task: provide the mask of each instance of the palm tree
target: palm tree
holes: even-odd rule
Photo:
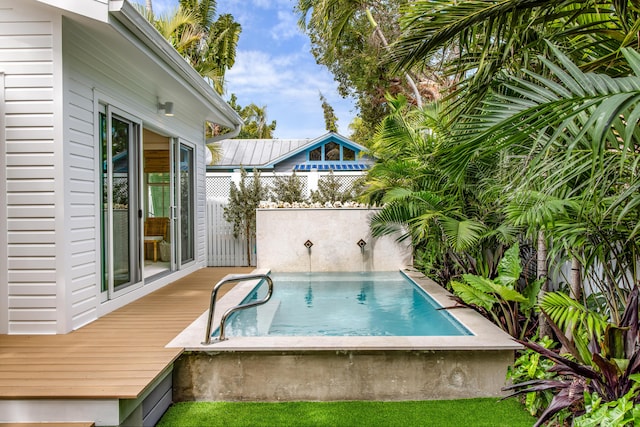
[[[365,14],[373,33],[385,49],[388,47],[388,41],[373,14],[372,2],[360,0],[298,0],[297,9],[300,13],[299,25],[305,30],[309,29],[318,33],[328,42],[329,52],[326,53],[330,56],[334,55],[337,47],[341,45],[341,39],[349,29],[351,23],[360,15]],[[412,76],[406,71],[401,73],[406,81],[417,105],[422,108],[422,96]]]
[[[411,69],[424,63],[445,46],[459,51],[457,57],[448,63],[449,73],[460,81],[448,98],[451,103],[448,111],[457,111],[453,119],[476,111],[485,95],[497,89],[502,71],[517,73],[521,70],[543,72],[537,54],[547,55],[549,51],[545,39],[566,47],[568,54],[582,69],[605,71],[612,76],[628,73],[629,69],[619,55],[620,48],[637,44],[636,30],[640,14],[635,7],[626,7],[626,2],[616,2],[612,0],[515,0],[460,2],[417,0],[404,5],[401,12],[402,33],[389,50],[388,63],[396,69]]]
[[[223,93],[225,71],[233,66],[235,59],[235,53],[241,30],[240,24],[235,21],[232,15],[228,14],[220,15],[217,20],[213,20],[216,13],[216,0],[180,0],[180,8],[187,12],[195,17],[194,25],[186,30],[198,33],[199,43],[190,47],[186,54],[192,66],[203,76],[209,79],[219,93]]]
[[[458,177],[464,176],[469,167],[519,153],[519,174],[512,174],[512,183],[504,198],[510,217],[519,224],[530,226],[532,230],[543,226],[552,244],[549,257],[563,256],[576,261],[606,299],[608,312],[612,319],[618,320],[620,308],[633,284],[638,279],[637,264],[640,247],[640,180],[638,176],[640,136],[638,126],[640,98],[640,54],[634,50],[622,49],[624,65],[633,71],[634,75],[627,77],[612,77],[599,73],[585,73],[555,46],[549,45],[555,60],[551,61],[541,56],[537,59],[547,68],[547,73],[528,73],[528,78],[510,77],[505,82],[510,94],[496,94],[483,104],[483,114],[464,124],[454,135],[445,164]]]
[[[232,15],[226,14],[220,16],[215,20],[216,1],[212,0],[180,0],[180,7],[171,13],[158,17],[154,16],[151,8],[147,7],[141,11],[156,28],[174,47],[177,51],[189,61],[190,65],[211,83],[218,93],[224,93],[224,76],[227,70],[232,67],[235,61],[235,54],[241,30],[240,24],[235,21]]]
[[[272,120],[271,124],[267,124],[267,107],[265,106],[260,107],[252,103],[243,109],[243,113],[242,116],[245,122],[245,126],[249,132],[253,134],[255,139],[269,139],[273,137],[273,131],[275,130],[276,122]]]
[[[193,46],[199,44],[199,34],[193,28],[196,19],[194,15],[180,8],[158,17],[151,15],[148,17],[162,36],[170,42],[173,46],[182,56],[186,56]]]
[[[482,190],[481,185],[460,185],[450,179],[439,163],[440,147],[447,134],[441,118],[434,109],[408,111],[407,98],[389,99],[391,114],[385,118],[378,129],[371,151],[379,160],[367,174],[366,202],[384,205],[381,211],[371,218],[372,233],[377,236],[402,231],[404,239],[410,238],[414,247],[417,264],[444,285],[452,278],[464,273],[471,273],[491,277],[495,276],[498,262],[506,245],[514,242],[516,236],[513,231],[501,225],[502,218],[496,214],[495,198]],[[487,180],[482,170],[476,170],[476,177],[478,182]]]

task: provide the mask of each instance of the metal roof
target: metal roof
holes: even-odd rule
[[[366,151],[366,148],[334,132],[330,132],[317,138],[293,139],[230,139],[219,141],[222,151],[222,159],[214,165],[208,166],[209,169],[228,169],[232,167],[263,168],[268,169],[313,147],[331,140],[338,141],[343,145],[350,147],[358,152]],[[362,170],[368,167],[358,169],[354,164],[353,168],[337,166],[333,169],[356,170]],[[303,165],[297,165],[295,169],[304,170]]]
[[[275,160],[297,150],[312,141],[311,139],[230,139],[219,142],[222,148],[222,159],[215,166],[225,167],[234,166],[262,166],[270,164]]]

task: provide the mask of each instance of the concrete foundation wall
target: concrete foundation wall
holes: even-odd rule
[[[408,242],[397,243],[397,236],[371,237],[369,219],[379,210],[373,209],[343,208],[332,209],[258,209],[256,222],[257,260],[257,268],[266,268],[278,272],[288,272],[371,271],[395,271],[411,265],[411,249]],[[362,239],[366,244],[362,251],[357,243]],[[309,250],[305,245],[308,240],[313,244]]]
[[[513,362],[514,350],[462,351],[397,351],[244,352],[204,353],[184,353],[174,366],[174,401],[297,401],[376,400],[430,400],[501,396],[501,387],[505,385],[506,368]]]

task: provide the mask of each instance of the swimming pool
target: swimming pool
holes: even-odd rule
[[[243,336],[454,336],[471,335],[470,331],[461,324],[422,289],[400,272],[387,272],[272,273],[271,278],[275,284],[272,297],[266,304],[236,312],[228,319],[225,330],[227,338]],[[263,298],[267,291],[263,280],[242,302],[243,304]]]
[[[226,340],[208,345],[202,343],[207,325],[208,310],[170,342],[167,347],[179,347],[185,350],[174,364],[173,401],[201,400],[222,401],[248,400],[252,401],[343,400],[409,400],[448,399],[501,396],[507,369],[514,361],[514,350],[521,348],[511,337],[473,310],[466,308],[445,311],[472,334],[466,335],[404,336],[316,335],[294,336],[233,336]],[[220,299],[214,315],[214,325],[218,325],[224,311],[241,303],[258,286],[259,280],[238,283]],[[402,271],[440,306],[451,306],[450,293],[418,272]],[[254,274],[268,274],[268,269],[257,269]],[[386,299],[379,290],[375,298]],[[367,300],[373,297],[367,293]]]

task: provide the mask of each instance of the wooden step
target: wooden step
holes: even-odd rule
[[[14,422],[12,423],[0,423],[0,427],[95,427],[95,422],[66,422],[62,423],[58,422],[42,422],[30,423]]]

